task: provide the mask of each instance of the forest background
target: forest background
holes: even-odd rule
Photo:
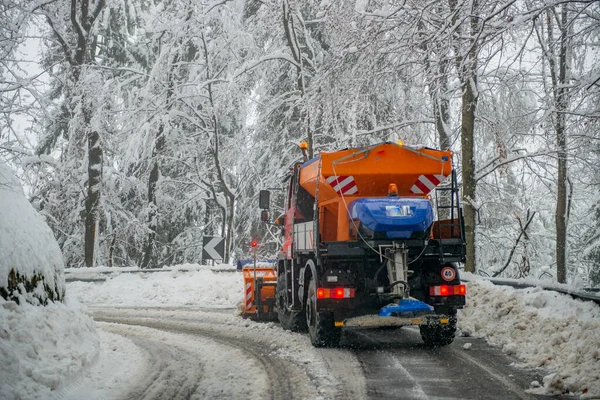
[[[283,187],[290,164],[301,157],[297,144],[307,140],[310,154],[386,141],[395,141],[453,150],[462,191],[468,244],[467,270],[490,276],[550,278],[599,286],[600,280],[600,2],[547,0],[221,0],[0,0],[0,161],[12,166],[24,183],[29,199],[53,229],[68,267],[101,265],[155,267],[201,261],[203,236],[226,237],[226,261],[248,257],[250,240],[261,239],[261,256],[271,258],[277,249],[276,228],[259,223],[258,190]],[[283,192],[274,192],[275,204],[283,204]]]

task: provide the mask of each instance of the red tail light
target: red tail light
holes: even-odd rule
[[[335,299],[354,298],[355,296],[355,288],[348,288],[341,287],[337,288],[317,288],[317,299],[326,299],[331,298]]]
[[[461,284],[462,285],[450,285],[430,286],[429,291],[430,296],[435,296],[444,297],[448,296],[457,295],[466,296],[466,286]]]
[[[317,297],[318,299],[322,299],[325,298],[324,295],[324,290],[323,288],[319,288],[317,291]]]

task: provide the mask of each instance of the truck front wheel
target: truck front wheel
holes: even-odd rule
[[[420,333],[425,345],[432,347],[439,347],[449,345],[454,341],[456,329],[457,320],[456,316],[451,316],[449,319],[449,323],[445,325],[424,325],[420,326]]]
[[[317,312],[317,301],[316,284],[313,278],[308,288],[306,305],[305,310],[307,324],[311,342],[316,347],[333,347],[338,346],[341,335],[341,328],[335,327],[335,323],[333,313],[329,312]]]

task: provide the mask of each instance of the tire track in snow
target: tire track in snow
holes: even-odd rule
[[[308,355],[312,352],[316,356],[320,359],[324,365],[331,381],[335,384],[334,390],[319,387],[320,378],[317,373],[307,366],[309,363],[307,359],[302,360],[301,357],[290,356],[289,351],[285,351],[275,350],[275,352],[283,357],[286,363],[291,363],[304,372],[313,385],[316,385],[319,392],[316,398],[335,399],[341,400],[356,399],[364,399],[366,395],[365,382],[363,375],[361,373],[361,368],[355,355],[347,350],[321,348],[319,349],[315,348],[310,344],[306,335],[296,334],[291,334],[303,338],[309,348],[303,348],[298,351]],[[178,321],[188,324],[198,322],[187,318],[174,318],[173,321]],[[265,341],[259,341],[259,346],[262,352],[269,343]],[[311,397],[303,397],[298,392],[296,398],[313,398]],[[213,310],[219,314],[222,310]],[[272,352],[268,360],[272,360]],[[239,342],[240,337],[236,337]]]
[[[104,312],[95,316],[96,321],[141,326],[166,332],[183,334],[206,338],[223,346],[237,349],[258,362],[265,373],[268,380],[266,395],[259,398],[284,399],[306,398],[317,395],[316,391],[306,390],[310,388],[310,379],[306,373],[287,361],[278,357],[272,356],[264,342],[258,342],[250,338],[232,334],[227,332],[223,329],[217,330],[199,325],[193,325],[187,321],[169,319],[165,321],[159,321],[148,318],[122,317],[117,314],[110,315]],[[241,386],[253,384],[255,377],[246,375],[246,382],[235,383]],[[211,371],[212,374],[218,374],[218,371]],[[233,359],[234,364],[239,361]],[[165,397],[153,397],[157,398],[167,398]]]
[[[255,359],[246,355],[238,349],[220,345],[206,338],[182,333],[159,330],[139,324],[122,323],[125,322],[136,322],[113,318],[120,323],[100,323],[101,328],[129,338],[141,349],[146,352],[146,362],[130,380],[129,390],[125,390],[122,399],[190,399],[194,400],[220,398],[263,398],[268,395],[268,379],[260,369]],[[250,383],[248,371],[255,371]]]
[[[157,341],[130,337],[135,344],[147,352],[150,362],[144,373],[136,383],[137,387],[122,398],[125,399],[191,399],[196,390],[198,382],[202,380],[203,368],[201,363],[187,352],[166,344],[162,344]]]
[[[333,398],[337,400],[362,399],[366,399],[366,385],[364,377],[361,371],[361,366],[356,357],[353,353],[343,349],[331,349],[324,348],[318,349],[323,361],[327,366],[329,373],[334,376],[337,383],[336,388],[336,392]]]

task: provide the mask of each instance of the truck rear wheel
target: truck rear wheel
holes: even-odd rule
[[[449,323],[445,325],[424,325],[420,326],[421,337],[426,345],[432,347],[440,347],[449,345],[454,341],[457,321],[456,316],[451,316],[449,319]]]
[[[305,316],[303,311],[293,311],[288,308],[287,293],[287,289],[285,283],[286,275],[280,275],[277,280],[276,295],[276,303],[279,321],[282,328],[286,330],[290,330],[296,332],[306,332],[307,329]]]
[[[316,283],[312,279],[308,288],[306,306],[305,311],[309,334],[313,346],[318,347],[334,347],[338,345],[341,337],[341,328],[335,327],[335,323],[333,313],[329,312],[317,312],[317,304]]]

